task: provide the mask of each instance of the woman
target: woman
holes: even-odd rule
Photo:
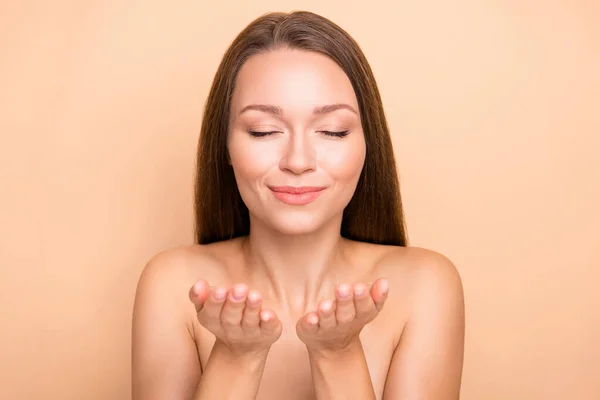
[[[458,399],[463,359],[464,313],[462,285],[455,267],[442,255],[421,248],[408,248],[392,146],[380,97],[371,69],[357,44],[345,31],[323,17],[307,12],[265,14],[246,27],[228,49],[217,72],[206,105],[199,143],[196,194],[197,245],[166,250],[152,258],[142,273],[137,289],[133,320],[133,399]]]

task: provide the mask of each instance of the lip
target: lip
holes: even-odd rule
[[[307,204],[317,199],[321,195],[325,188],[326,187],[306,186],[301,187],[283,186],[271,186],[270,188],[276,198],[285,203],[292,205],[302,205]]]

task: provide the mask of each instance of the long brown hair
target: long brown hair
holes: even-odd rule
[[[349,239],[380,244],[407,246],[407,239],[404,215],[391,139],[380,96],[371,68],[357,43],[341,28],[326,18],[307,11],[298,11],[290,13],[268,13],[252,21],[234,40],[222,59],[211,87],[205,106],[198,147],[195,192],[195,225],[196,242],[202,244],[248,235],[251,229],[248,210],[240,195],[228,157],[227,143],[230,102],[235,86],[237,75],[245,61],[254,54],[281,48],[299,49],[321,53],[333,59],[345,72],[353,86],[358,102],[366,144],[365,162],[354,195],[344,211],[341,229],[341,235]]]

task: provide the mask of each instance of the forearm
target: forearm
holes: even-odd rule
[[[254,400],[258,391],[268,353],[268,351],[258,354],[239,356],[234,355],[225,347],[217,341],[213,347],[206,367],[202,375],[195,395],[194,400],[232,399],[239,400]]]
[[[352,399],[363,400],[376,399],[365,356],[360,340],[357,340],[346,350],[342,352],[326,352],[308,351],[312,376],[317,399],[330,400],[335,400],[339,399],[348,400]]]

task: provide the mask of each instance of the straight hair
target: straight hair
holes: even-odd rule
[[[201,245],[248,235],[250,231],[249,212],[240,195],[229,159],[227,144],[231,100],[239,71],[245,62],[251,57],[262,52],[283,49],[295,49],[320,53],[334,60],[344,71],[352,84],[358,103],[366,145],[365,162],[354,194],[343,213],[340,236],[353,240],[388,245],[407,246],[408,241],[392,143],[379,91],[370,66],[360,48],[353,38],[340,27],[326,18],[308,11],[297,11],[289,13],[274,12],[262,15],[253,21],[239,33],[225,53],[218,68],[205,104],[197,152],[194,196],[195,222],[195,241]]]

